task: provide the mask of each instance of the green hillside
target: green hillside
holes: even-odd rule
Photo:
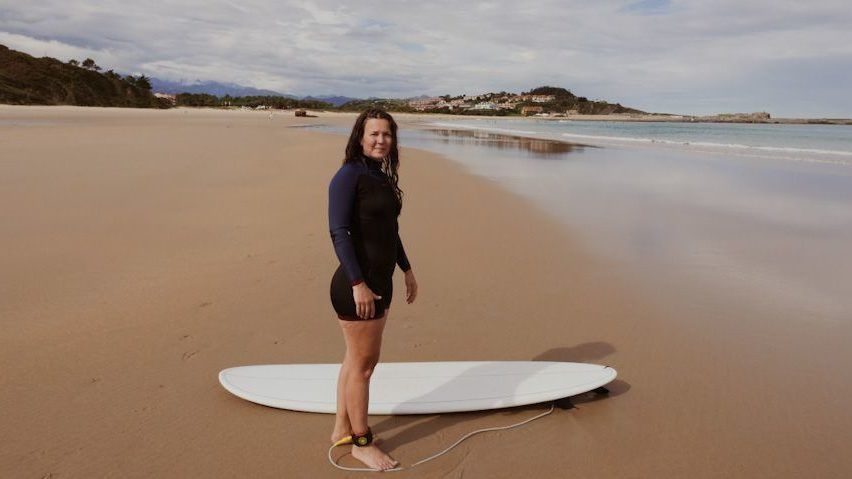
[[[64,105],[118,107],[165,108],[170,106],[169,102],[158,99],[152,95],[148,79],[143,76],[138,77],[123,77],[111,71],[101,73],[93,61],[87,59],[81,66],[74,61],[67,63],[48,57],[38,58],[0,45],[0,103],[27,105]]]
[[[636,109],[625,107],[617,103],[614,104],[603,101],[591,101],[584,97],[578,97],[566,89],[559,87],[544,86],[535,88],[528,92],[522,93],[526,95],[551,95],[555,99],[540,104],[543,108],[545,112],[562,112],[572,110],[579,114],[597,115],[631,113],[641,114],[645,112]],[[531,102],[526,102],[525,105],[535,105]]]

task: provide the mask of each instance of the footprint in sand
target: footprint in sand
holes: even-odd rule
[[[195,351],[184,352],[182,358],[184,361],[188,360],[198,353],[199,351],[197,350],[193,350]]]

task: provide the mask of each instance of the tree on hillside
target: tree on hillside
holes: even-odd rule
[[[552,95],[558,98],[573,98],[574,96],[569,90],[559,87],[546,86],[543,86],[532,89],[528,94],[535,95]]]
[[[67,63],[72,66],[79,66],[79,62],[75,59],[70,59]]]
[[[140,75],[136,81],[137,86],[146,90],[151,90],[152,88],[151,81],[150,83],[150,78],[145,76],[143,73],[142,75]]]
[[[176,95],[176,104],[179,106],[195,106],[200,107],[205,106],[212,107],[219,106],[219,99],[215,96],[208,94],[201,94],[181,93]]]
[[[94,60],[90,58],[86,58],[82,63],[81,66],[88,69],[96,71],[98,71],[102,69],[97,65],[96,64]]]
[[[152,86],[149,78],[142,74],[138,78],[131,75],[127,75],[124,80],[137,87],[142,89],[151,90]]]

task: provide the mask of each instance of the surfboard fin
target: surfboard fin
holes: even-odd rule
[[[559,408],[564,410],[568,410],[576,408],[575,404],[571,401],[570,397],[565,397],[554,401],[555,406]],[[595,389],[589,392],[596,396],[600,395],[601,396],[607,395],[611,392],[607,388],[602,386]],[[586,401],[581,397],[581,403]],[[587,395],[589,393],[584,393]]]

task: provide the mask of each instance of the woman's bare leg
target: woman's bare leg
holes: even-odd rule
[[[367,409],[369,402],[369,383],[373,370],[378,362],[380,354],[382,334],[387,319],[387,315],[380,319],[357,321],[339,321],[346,343],[346,354],[341,368],[343,397],[344,406],[352,432],[362,434],[368,430]],[[390,469],[399,464],[380,449],[374,442],[368,447],[352,447],[352,456],[374,469]],[[338,407],[341,407],[340,398],[338,398]]]
[[[334,443],[350,434],[352,429],[346,408],[345,391],[345,386],[348,376],[349,366],[344,362],[340,369],[337,387],[337,404],[335,424],[333,432],[331,436],[331,442]]]

